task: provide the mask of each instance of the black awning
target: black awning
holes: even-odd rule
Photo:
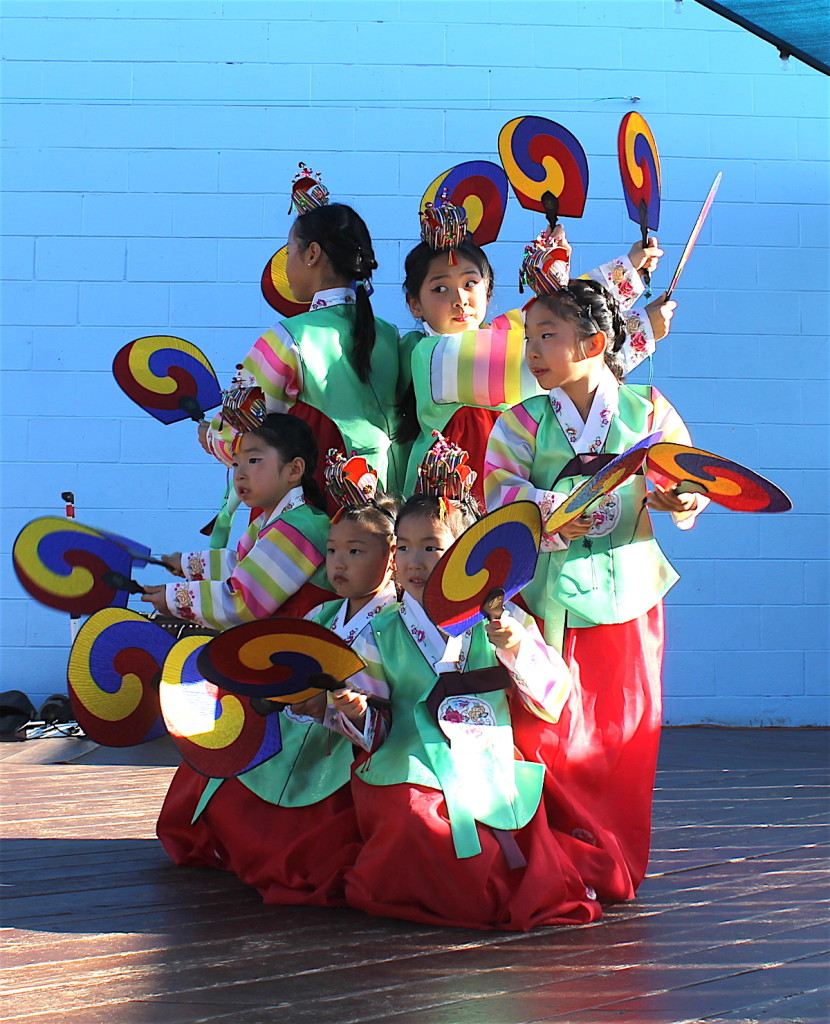
[[[746,29],[775,46],[785,56],[792,56],[830,76],[830,2],[826,0],[730,0],[726,2],[711,0],[696,0],[700,4]]]

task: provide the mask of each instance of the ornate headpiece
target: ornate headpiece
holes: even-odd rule
[[[345,508],[370,504],[374,504],[378,486],[378,474],[363,457],[355,456],[348,458],[338,449],[333,448],[328,450],[324,474],[327,491],[339,508],[332,520],[333,524],[339,519]]]
[[[454,251],[466,239],[468,231],[466,210],[449,202],[446,188],[442,193],[438,204],[426,203],[420,215],[422,241],[437,252],[449,251],[449,262],[453,265],[457,262]]]
[[[267,414],[263,392],[260,387],[247,382],[243,375],[243,364],[237,364],[237,373],[234,377],[229,388],[222,393],[223,401],[221,411],[222,420],[230,425],[238,432],[232,447],[236,449],[243,433],[250,431],[262,425]]]
[[[468,453],[442,435],[439,431],[432,431],[436,440],[426,454],[418,470],[418,480],[415,493],[429,495],[450,501],[461,501],[469,497],[473,485],[478,475],[467,463]]]
[[[313,209],[327,205],[329,201],[329,190],[322,184],[321,175],[307,167],[304,163],[300,162],[298,172],[293,178],[289,211],[294,207],[299,216]]]
[[[519,274],[519,290],[523,293],[525,284],[538,296],[552,293],[567,287],[570,275],[570,252],[559,241],[551,237],[551,228],[546,228],[537,237],[531,245],[526,246]]]

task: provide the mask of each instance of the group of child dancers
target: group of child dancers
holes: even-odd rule
[[[330,202],[320,184],[294,191],[298,214],[287,240],[287,274],[292,293],[309,311],[281,321],[256,341],[233,383],[237,392],[260,388],[265,414],[243,432],[227,407],[199,432],[202,445],[232,470],[235,499],[257,512],[235,550],[219,547],[164,556],[177,581],[148,589],[144,599],[158,611],[220,630],[274,615],[311,618],[347,641],[366,664],[343,688],[288,707],[281,716],[282,751],[235,779],[208,779],[184,763],[176,772],[159,818],[158,835],[174,863],[230,869],[271,903],[343,906],[424,923],[515,930],[600,919],[602,903],[630,899],[644,877],[649,853],[651,802],[661,717],[662,597],[677,578],[652,534],[649,510],[669,512],[681,528],[688,528],[705,503],[699,495],[676,495],[666,481],[635,474],[591,511],[544,538],[533,581],[500,617],[453,638],[432,624],[422,605],[425,584],[445,551],[482,512],[519,500],[536,502],[545,519],[591,471],[592,457],[618,453],[658,429],[664,440],[690,443],[683,421],[655,387],[623,384],[622,375],[666,333],[674,305],[659,299],[638,316],[625,311],[643,290],[640,273],[657,265],[656,240],[576,280],[569,275],[570,250],[560,227],[543,232],[525,252],[521,278],[536,294],[524,309],[484,323],[494,278],[487,256],[467,235],[464,211],[445,202],[423,211],[422,240],[406,258],[405,301],[424,327],[404,335],[373,315],[370,299],[374,254],[366,225],[351,207]]]

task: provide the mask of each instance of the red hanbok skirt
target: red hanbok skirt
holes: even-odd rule
[[[513,834],[528,866],[511,869],[493,831],[478,825],[482,853],[460,860],[455,854],[443,793],[410,783],[376,787],[353,777],[352,788],[363,845],[354,865],[346,874],[346,898],[349,905],[371,914],[436,925],[523,931],[542,925],[589,923],[601,918],[601,910],[570,861],[562,853],[548,824],[544,804],[524,828]]]
[[[574,684],[558,724],[548,726],[512,702],[514,742],[525,757],[546,764],[544,799],[549,820],[563,837],[563,848],[576,866],[586,885],[594,889],[601,901],[612,902],[632,898],[646,873],[650,847],[652,800],[662,716],[661,679],[664,634],[662,603],[642,616],[626,623],[567,630],[563,655],[571,670]]]
[[[349,785],[345,785],[325,799],[309,806],[281,807],[263,800],[237,779],[224,781],[194,824],[190,822],[207,780],[183,763],[172,780],[157,823],[157,835],[174,864],[213,867],[232,871],[244,882],[257,889],[266,903],[290,905],[344,906],[344,874],[356,859],[360,842]]]

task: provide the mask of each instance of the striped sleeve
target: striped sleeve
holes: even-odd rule
[[[516,404],[541,393],[525,359],[525,334],[523,325],[515,326],[505,317],[506,328],[494,326],[443,336],[434,345],[430,363],[430,377],[432,397],[436,404],[457,404],[474,407],[491,407]]]
[[[295,527],[279,518],[258,536],[256,542],[244,556],[239,559],[229,578],[225,580],[188,581],[167,586],[167,606],[178,616],[198,621],[215,628],[223,629],[270,616],[311,577],[324,560],[325,554]]]
[[[278,323],[260,336],[242,363],[242,375],[247,377],[249,383],[260,387],[263,391],[267,412],[287,412],[292,408],[302,390],[302,367],[297,343],[282,324]],[[224,421],[220,410],[219,414],[212,420],[207,433],[207,444],[213,455],[228,466],[232,460],[232,446],[238,431]]]
[[[539,506],[544,523],[555,509],[567,498],[567,493],[537,488],[531,484],[531,473],[535,454],[538,425],[523,403],[504,412],[495,423],[488,442],[484,468],[484,493],[488,511],[522,500],[532,501]],[[569,544],[558,535],[542,534],[542,551],[562,550]]]

